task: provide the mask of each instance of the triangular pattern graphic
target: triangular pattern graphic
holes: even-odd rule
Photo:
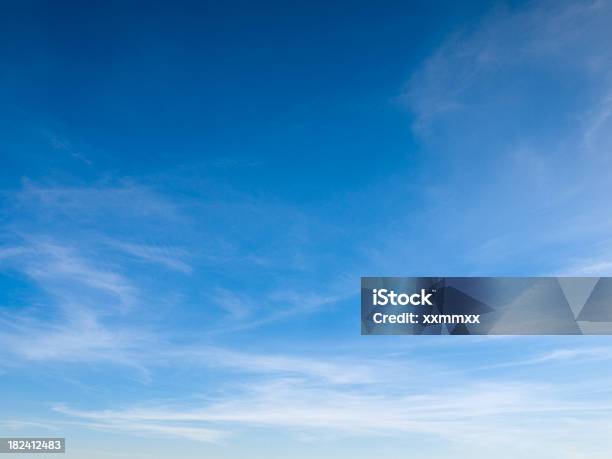
[[[612,335],[612,322],[601,322],[581,321],[577,322],[583,334],[594,335]]]
[[[557,278],[566,299],[573,313],[575,318],[577,318],[582,310],[593,290],[600,278],[596,277],[583,278],[577,277],[571,278]]]
[[[580,321],[603,322],[612,322],[612,278],[607,277],[605,278],[600,278],[588,299],[578,318]]]
[[[533,334],[529,330],[537,330],[539,334],[582,334],[581,330],[578,325],[559,285],[554,278],[541,278],[506,308],[503,315],[490,331],[495,334]]]

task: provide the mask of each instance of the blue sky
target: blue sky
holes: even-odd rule
[[[360,275],[610,275],[612,271],[612,222],[609,201],[612,190],[612,99],[611,2],[499,2],[281,3],[81,3],[25,2],[2,6],[0,44],[4,72],[0,72],[0,423],[2,436],[67,436],[69,458],[327,458],[396,457],[400,451],[427,458],[474,457],[607,458],[612,444],[612,341],[607,337],[360,337],[358,294]]]

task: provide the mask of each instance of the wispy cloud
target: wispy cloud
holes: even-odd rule
[[[600,242],[609,236],[611,221],[604,196],[612,193],[612,181],[606,172],[612,165],[609,152],[612,147],[610,107],[610,92],[612,85],[612,53],[606,44],[612,37],[609,26],[612,15],[612,5],[609,1],[555,2],[544,0],[516,7],[501,7],[444,40],[413,74],[402,97],[413,115],[413,130],[430,154],[444,164],[445,178],[430,201],[430,225],[435,225],[436,215],[441,215],[439,225],[453,220],[453,236],[440,235],[435,242],[447,259],[458,239],[465,248],[465,253],[479,269],[490,274],[528,273],[541,275],[562,270],[580,275],[595,275],[607,272],[608,259],[600,255]],[[517,267],[517,256],[526,262]],[[496,215],[492,221],[483,216]]]
[[[130,308],[136,300],[137,290],[124,276],[110,269],[95,265],[80,256],[74,248],[62,245],[43,239],[30,239],[25,246],[4,248],[5,252],[11,255],[10,259],[6,257],[11,266],[20,270],[47,290],[59,297],[78,296],[80,287],[107,294],[109,299],[106,303],[106,307],[118,307],[124,309]]]
[[[249,373],[272,375],[283,378],[299,377],[317,381],[324,381],[334,384],[360,384],[380,382],[380,374],[385,370],[387,375],[394,373],[393,368],[389,365],[369,360],[366,364],[354,358],[321,359],[282,354],[268,354],[239,351],[211,346],[207,347],[178,347],[161,353],[163,359],[175,359],[188,362],[198,362],[211,367],[235,370],[242,374]]]
[[[101,413],[91,413],[75,411],[61,405],[57,405],[54,411],[76,418],[87,420],[85,423],[81,422],[78,424],[93,430],[104,430],[148,436],[162,436],[174,438],[185,439],[192,441],[201,442],[217,443],[226,438],[229,434],[221,430],[197,426],[193,423],[186,425],[186,423],[178,423],[171,420],[161,419],[152,422],[148,419],[138,420],[123,416],[112,416],[109,412]]]
[[[76,150],[69,141],[63,139],[56,135],[49,133],[44,133],[48,139],[49,143],[54,150],[67,153],[73,158],[84,163],[84,164],[91,165],[93,164],[91,160],[85,156],[82,152]]]
[[[156,263],[171,269],[188,274],[192,272],[193,268],[184,260],[186,257],[186,251],[167,246],[158,246],[130,243],[117,240],[107,240],[108,245],[139,259],[152,263]]]
[[[456,33],[446,40],[426,61],[410,80],[404,98],[416,115],[415,130],[423,135],[441,118],[456,111],[501,107],[514,108],[495,95],[494,91],[508,91],[513,80],[516,86],[522,82],[519,72],[527,71],[527,67],[542,70],[563,69],[567,72],[581,71],[590,77],[600,76],[604,84],[609,83],[612,53],[604,44],[610,36],[608,25],[612,10],[608,1],[589,1],[580,3],[539,1],[517,9],[499,8],[479,22],[476,27]],[[594,111],[585,130],[587,139],[591,137],[609,117],[609,96],[594,101],[600,108]],[[491,95],[492,107],[482,95]],[[487,86],[494,80],[500,84],[494,88]],[[514,95],[522,99],[528,92]],[[546,78],[546,73],[541,73],[540,78]],[[603,89],[595,85],[590,85],[598,90]]]
[[[525,358],[517,360],[498,363],[475,368],[479,371],[495,369],[528,366],[556,365],[561,364],[565,366],[572,363],[576,364],[589,365],[594,362],[612,360],[612,347],[606,346],[579,346],[572,348],[560,348],[534,354]]]
[[[228,313],[233,320],[241,320],[251,315],[259,309],[253,301],[243,295],[228,289],[218,287],[210,294],[211,302],[217,305]]]
[[[558,349],[535,358],[531,360],[534,363],[559,362],[578,359],[583,360],[602,360],[612,359],[612,347],[581,347],[583,348],[565,349]]]
[[[8,309],[0,313],[1,330],[0,335],[3,350],[30,361],[65,361],[69,362],[104,361],[126,364],[130,363],[129,350],[148,339],[146,333],[129,326],[109,326],[107,319],[115,315],[123,315],[137,306],[139,291],[129,280],[103,263],[94,263],[86,259],[73,248],[56,244],[47,240],[27,239],[21,247],[9,249],[12,255],[4,259],[5,265],[23,274],[46,294],[40,306],[36,303],[24,306],[28,313],[24,314],[22,309]]]
[[[172,202],[150,188],[128,179],[117,181],[109,180],[86,186],[49,184],[42,184],[24,178],[22,190],[12,194],[11,199],[13,210],[26,214],[35,213],[37,221],[43,221],[54,226],[68,218],[82,225],[100,218],[109,218],[120,219],[125,222],[141,219],[142,224],[147,222],[142,219],[151,218],[178,219],[179,213],[176,207]]]
[[[404,387],[392,392],[383,392],[364,389],[358,391],[304,384],[298,380],[290,379],[264,383],[226,400],[219,400],[199,408],[174,408],[166,406],[98,411],[86,411],[71,409],[64,406],[56,407],[57,411],[70,417],[109,426],[137,426],[162,423],[170,428],[179,423],[190,425],[224,426],[228,435],[236,428],[270,428],[296,434],[321,432],[342,436],[372,436],[393,437],[409,435],[424,435],[454,444],[468,444],[477,440],[485,447],[509,447],[516,451],[510,439],[519,436],[522,444],[546,446],[562,431],[581,436],[585,424],[597,428],[598,423],[611,418],[612,406],[594,401],[575,403],[563,401],[564,394],[551,387],[525,384],[485,383],[461,387],[449,387],[443,391],[432,391],[422,387]],[[584,422],[577,426],[570,421],[578,417]]]
[[[572,274],[579,276],[606,276],[612,274],[612,261],[606,259],[602,260],[585,260],[579,265],[575,266],[568,271]]]
[[[33,422],[29,421],[15,420],[4,420],[0,422],[0,427],[6,431],[20,431],[26,429],[41,429],[50,431],[54,431],[59,430],[57,426],[51,423]]]

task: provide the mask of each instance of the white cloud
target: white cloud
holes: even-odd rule
[[[219,288],[215,288],[210,296],[211,302],[222,308],[224,310],[230,315],[233,320],[241,320],[246,318],[251,315],[255,310],[259,309],[256,304],[244,295],[242,295],[229,289]]]
[[[500,363],[479,368],[477,370],[488,370],[498,368],[504,368],[525,366],[549,364],[562,364],[567,365],[568,363],[587,364],[596,361],[612,360],[612,347],[606,346],[596,346],[594,347],[581,347],[556,349],[531,356],[521,360]]]
[[[148,262],[159,264],[168,268],[174,270],[187,274],[191,273],[193,269],[184,259],[186,255],[185,251],[172,247],[164,245],[160,246],[156,246],[143,244],[137,244],[114,240],[109,239],[107,242],[110,246],[126,253],[132,256]]]
[[[582,264],[574,268],[570,271],[573,275],[582,276],[609,276],[612,272],[612,261],[604,260],[599,261],[586,261]]]
[[[19,257],[13,256],[11,260],[13,267],[23,272],[46,290],[60,297],[69,298],[79,297],[79,286],[99,293],[107,294],[110,300],[105,304],[106,308],[116,307],[127,310],[135,304],[138,291],[124,276],[113,270],[111,266],[106,267],[100,261],[96,264],[80,255],[76,248],[55,243],[45,239],[36,239],[30,238],[27,242],[27,246],[21,248]]]
[[[108,183],[103,182],[88,186],[45,185],[24,178],[22,190],[12,196],[15,209],[26,213],[30,211],[34,213],[36,218],[53,225],[64,222],[64,218],[70,218],[82,224],[86,224],[95,219],[96,222],[112,219],[121,219],[125,221],[132,221],[136,219],[161,219],[180,220],[180,213],[174,204],[160,194],[149,188],[129,180]]]
[[[74,248],[61,245],[45,240],[30,239],[25,239],[23,247],[12,251],[11,257],[4,260],[6,265],[22,273],[41,290],[47,294],[42,304],[27,305],[22,309],[8,309],[0,312],[2,352],[18,356],[28,361],[65,361],[69,362],[104,361],[122,364],[134,364],[131,354],[134,348],[142,348],[151,337],[145,332],[129,326],[109,326],[106,321],[110,317],[126,314],[138,306],[139,291],[128,279],[100,261],[96,263],[86,258]]]
[[[424,135],[440,118],[457,111],[495,109],[488,102],[496,103],[496,109],[511,108],[513,101],[498,98],[513,87],[521,88],[521,72],[532,72],[532,79],[537,82],[552,76],[557,81],[575,77],[575,72],[581,72],[597,90],[607,93],[612,75],[612,53],[606,44],[612,36],[608,23],[612,15],[612,6],[609,1],[563,2],[540,1],[518,9],[500,8],[469,30],[452,35],[426,61],[410,80],[404,99],[416,115],[415,130]],[[609,117],[609,97],[604,97],[600,109],[596,109],[588,122],[587,137],[591,137]],[[602,98],[595,97],[594,102],[598,107]],[[503,118],[505,113],[495,111],[495,115]],[[519,97],[529,97],[529,93],[523,93]],[[555,91],[555,87],[548,87],[547,91]]]
[[[321,359],[281,354],[268,354],[238,351],[216,347],[189,348],[176,348],[162,351],[160,357],[166,359],[176,359],[187,362],[197,362],[212,367],[236,370],[241,373],[270,374],[280,377],[295,377],[306,378],[310,380],[325,381],[332,384],[356,384],[373,383],[379,381],[382,374],[387,378],[394,373],[392,365],[370,360],[364,362],[360,359],[333,358]]]
[[[612,167],[612,118],[610,114],[610,95],[612,91],[612,52],[607,44],[611,41],[612,1],[556,2],[545,0],[523,5],[499,8],[446,39],[416,70],[408,82],[403,98],[413,115],[414,128],[428,154],[442,165],[443,179],[429,178],[437,185],[436,196],[427,202],[431,227],[443,227],[452,221],[450,235],[435,233],[443,266],[451,265],[455,246],[460,245],[460,269],[465,271],[465,257],[470,258],[471,274],[547,274],[561,271],[581,275],[606,274],[609,258],[601,257],[601,242],[608,239],[612,220],[609,215],[607,198],[612,192],[612,180],[608,172]]]
[[[278,433],[299,435],[308,434],[397,437],[409,435],[422,435],[452,444],[471,444],[476,441],[484,447],[510,448],[511,453],[516,454],[517,447],[528,445],[544,449],[557,440],[564,444],[562,433],[568,436],[577,435],[610,433],[609,423],[612,418],[612,406],[598,401],[569,402],[564,398],[568,395],[557,388],[532,384],[486,383],[463,386],[446,385],[436,391],[429,387],[399,386],[393,391],[364,387],[359,390],[309,384],[295,379],[277,380],[255,384],[243,393],[199,407],[190,402],[190,408],[162,405],[157,407],[133,408],[121,410],[86,411],[57,406],[57,411],[70,417],[103,425],[140,426],[144,425],[187,426],[205,425],[209,428],[224,428],[227,434],[247,428],[271,428]],[[520,445],[513,443],[515,438],[520,438]],[[573,423],[573,419],[581,419],[581,424]]]
[[[34,422],[30,421],[16,420],[4,420],[0,422],[0,427],[6,431],[25,431],[27,430],[32,431],[32,429],[41,430],[39,429],[53,431],[59,430],[57,426],[50,423]]]

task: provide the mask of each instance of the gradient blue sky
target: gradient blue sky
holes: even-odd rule
[[[608,1],[563,2],[319,2],[288,3],[218,2],[27,2],[1,3],[0,26],[0,369],[0,436],[67,436],[69,458],[305,458],[428,457],[605,459],[612,448],[612,340],[608,337],[360,337],[358,295],[360,275],[612,275],[612,3]]]

